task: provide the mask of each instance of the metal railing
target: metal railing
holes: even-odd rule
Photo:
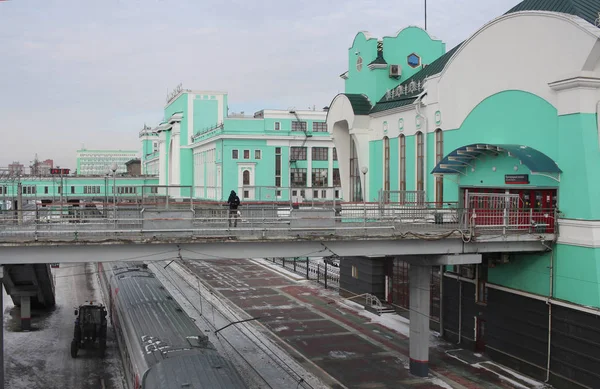
[[[431,203],[409,205],[370,203],[338,203],[335,207],[300,204],[296,207],[274,203],[246,204],[233,213],[221,203],[213,202],[200,203],[190,200],[169,203],[159,196],[153,202],[146,198],[144,202],[115,204],[90,203],[85,206],[47,206],[31,204],[20,210],[0,211],[0,242],[39,240],[59,240],[144,239],[149,237],[166,236],[184,238],[205,238],[234,237],[260,239],[326,237],[330,239],[356,237],[366,238],[395,237],[419,237],[419,233],[431,238],[455,235],[466,237],[489,234],[525,234],[556,233],[556,211],[539,209],[510,210],[461,209],[449,203],[438,209],[439,204]]]

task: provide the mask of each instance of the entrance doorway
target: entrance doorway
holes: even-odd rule
[[[486,321],[480,317],[476,317],[476,334],[475,351],[478,352],[485,352],[485,327]]]

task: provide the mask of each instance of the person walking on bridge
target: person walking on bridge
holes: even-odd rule
[[[238,207],[240,204],[240,200],[235,191],[233,189],[230,194],[227,202],[229,206],[228,223],[229,227],[233,226],[232,225],[232,216],[234,219],[234,227],[237,227],[238,211]]]

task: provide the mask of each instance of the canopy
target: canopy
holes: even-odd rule
[[[465,167],[470,166],[470,162],[483,154],[507,154],[518,159],[534,173],[558,174],[562,172],[554,160],[543,153],[530,147],[521,145],[503,144],[473,144],[460,147],[451,152],[437,164],[431,173],[436,175],[451,174],[458,174],[462,173]]]

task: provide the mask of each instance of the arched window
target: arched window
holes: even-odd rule
[[[399,191],[406,191],[406,140],[404,135],[400,133],[398,142],[399,144]]]
[[[436,165],[441,162],[444,156],[443,153],[443,133],[441,129],[437,129],[435,132],[436,160],[435,158]],[[438,207],[441,207],[443,204],[443,177],[436,177],[435,182],[436,202]]]
[[[425,170],[424,161],[424,138],[422,132],[417,132],[416,137],[416,156],[417,174],[416,191],[424,191],[424,168]]]
[[[243,173],[243,186],[250,185],[250,174],[249,170],[244,170]]]
[[[362,190],[360,176],[360,170],[358,164],[358,157],[355,143],[352,137],[350,137],[350,157],[349,161],[350,169],[350,201],[362,201]]]
[[[384,191],[389,191],[390,189],[390,150],[389,139],[387,136],[383,138],[384,156],[384,188],[383,186]]]

